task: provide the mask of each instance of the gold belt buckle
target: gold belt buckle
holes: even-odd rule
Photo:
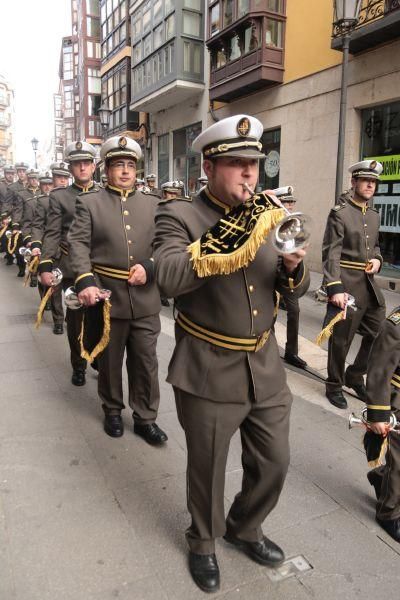
[[[270,330],[266,330],[259,336],[258,336],[255,347],[254,351],[256,352],[258,351],[264,346],[268,339],[269,338]]]

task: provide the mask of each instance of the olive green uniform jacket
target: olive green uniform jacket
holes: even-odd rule
[[[7,191],[6,197],[3,203],[3,207],[2,211],[7,215],[11,215],[15,205],[18,203],[18,198],[17,193],[22,191],[25,189],[25,185],[18,180],[17,181],[9,185]]]
[[[155,253],[157,280],[162,295],[175,298],[177,310],[197,326],[218,334],[229,345],[229,338],[256,339],[273,327],[277,300],[276,291],[285,295],[303,296],[309,285],[309,274],[304,264],[300,264],[293,276],[288,276],[270,240],[266,240],[248,266],[228,275],[216,275],[200,278],[194,270],[187,249],[188,245],[201,237],[203,233],[228,212],[225,205],[212,201],[203,191],[192,199],[182,199],[160,202],[156,217]],[[192,335],[176,324],[176,347],[170,363],[167,381],[177,388],[199,397],[221,402],[242,403],[248,396],[251,388],[255,399],[261,401],[274,395],[284,388],[286,380],[275,337],[272,331],[265,345],[255,352],[238,351],[216,346]]]
[[[73,220],[75,212],[76,198],[82,191],[91,189],[94,187],[92,182],[87,188],[83,188],[74,182],[73,184],[65,188],[57,188],[52,191],[49,196],[49,207],[47,215],[47,221],[42,247],[41,261],[38,270],[40,273],[45,272],[51,272],[53,268],[54,262],[59,260],[59,267],[63,273],[64,279],[73,279],[73,272],[70,264],[69,253],[69,245],[67,236]],[[33,236],[34,241],[37,236]]]
[[[32,198],[41,194],[40,188],[26,187],[25,189],[18,192],[14,195],[14,202],[11,215],[12,219],[12,227],[14,228],[21,229],[24,216],[25,206],[26,202]]]
[[[361,307],[368,303],[368,298],[371,294],[376,300],[378,306],[384,306],[384,298],[372,275],[368,275],[365,271],[365,267],[369,260],[376,258],[382,263],[379,247],[379,215],[377,211],[369,207],[363,208],[347,197],[344,201],[333,208],[329,214],[323,240],[322,255],[324,280],[329,297],[337,293],[347,292],[355,297],[356,305]]]
[[[161,307],[159,294],[154,277],[154,264],[152,258],[152,245],[154,234],[154,216],[159,199],[154,195],[137,191],[123,191],[108,185],[103,189],[81,194],[77,200],[75,217],[68,236],[70,251],[70,264],[75,280],[75,285],[78,293],[87,287],[95,285],[111,290],[111,317],[121,319],[136,319],[159,313]],[[147,283],[141,286],[130,286],[127,281],[131,267],[139,263],[146,269]]]

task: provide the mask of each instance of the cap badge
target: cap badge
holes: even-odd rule
[[[65,169],[66,167],[66,166],[62,161],[59,165],[60,170],[61,169]]]
[[[127,145],[127,139],[124,137],[122,137],[118,139],[118,144],[120,148],[125,148]]]
[[[76,142],[75,146],[76,150],[81,150],[82,148],[82,142],[78,141],[79,142]]]
[[[244,117],[238,122],[237,127],[237,132],[240,137],[247,137],[250,130],[250,122],[248,118]]]
[[[377,162],[375,161],[371,161],[370,165],[370,169],[375,169],[377,165]]]

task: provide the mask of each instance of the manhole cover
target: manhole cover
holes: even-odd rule
[[[313,569],[312,565],[301,555],[300,555],[287,559],[279,568],[275,569],[268,569],[267,574],[271,581],[278,582],[288,578],[302,573]]]

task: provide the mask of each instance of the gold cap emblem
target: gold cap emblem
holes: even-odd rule
[[[82,142],[78,141],[79,142],[76,142],[75,146],[76,150],[81,150],[82,148]]]
[[[118,144],[120,148],[125,148],[127,145],[127,139],[124,137],[122,137],[118,139]]]
[[[250,122],[248,118],[244,117],[238,122],[237,127],[237,132],[240,137],[247,137],[250,130]]]
[[[377,165],[377,162],[375,161],[371,161],[370,166],[371,169],[375,169]]]

